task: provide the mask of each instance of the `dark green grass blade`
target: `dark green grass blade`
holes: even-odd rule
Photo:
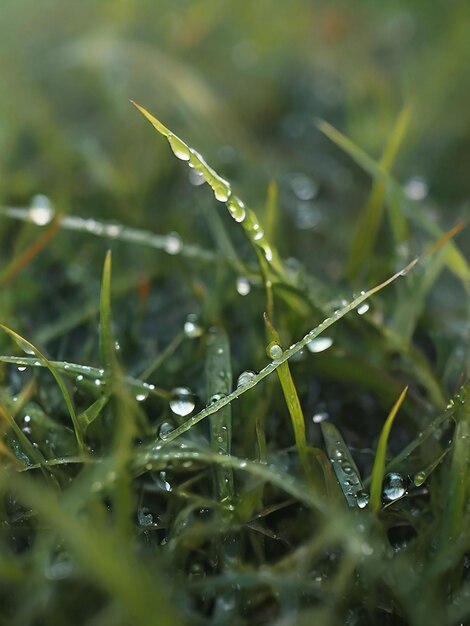
[[[398,411],[405,398],[408,388],[406,386],[393,406],[386,420],[381,432],[378,443],[371,475],[370,506],[374,512],[378,512],[381,507],[381,502],[382,486],[386,461],[387,443],[393,422]]]
[[[354,507],[358,506],[363,509],[367,504],[368,498],[363,485],[358,468],[340,432],[332,423],[325,421],[320,424],[328,456],[342,491],[347,502],[350,507]]]
[[[232,391],[232,371],[229,340],[225,331],[218,327],[212,327],[209,331],[207,341],[206,368],[206,386],[208,403],[226,396]],[[210,417],[211,449],[220,454],[231,455],[232,423],[231,406],[227,405]],[[216,476],[217,492],[220,502],[228,506],[232,504],[234,497],[234,485],[232,468],[221,466],[216,468]]]
[[[80,428],[72,398],[63,379],[55,367],[35,346],[11,329],[0,323],[0,328],[4,330],[17,344],[23,351],[30,355],[35,355],[36,359],[44,365],[49,370],[56,381],[64,399],[68,410],[71,417],[79,450],[83,452],[84,448],[83,434]]]
[[[145,626],[153,626],[157,623],[166,626],[183,625],[183,620],[170,603],[163,576],[153,569],[152,575],[122,542],[122,538],[97,521],[89,522],[68,512],[53,492],[44,486],[39,491],[37,486],[23,476],[1,472],[0,477],[0,488],[3,492],[13,490],[24,504],[33,508],[44,522],[58,534],[90,579],[94,581],[107,593],[120,604],[133,623]]]

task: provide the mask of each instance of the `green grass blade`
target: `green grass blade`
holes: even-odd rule
[[[281,355],[262,369],[246,384],[236,389],[225,397],[213,403],[161,438],[163,442],[168,442],[174,440],[202,420],[216,412],[246,392],[272,373],[282,364],[299,352],[311,341],[333,325],[351,311],[356,309],[360,304],[392,283],[400,277],[405,276],[417,263],[416,258],[413,262],[378,285],[361,294],[310,331],[304,337],[287,349],[283,351]]]
[[[375,179],[371,194],[360,215],[352,242],[351,249],[346,269],[347,276],[352,280],[356,277],[370,256],[375,244],[382,217],[385,194],[384,181]],[[410,116],[410,107],[405,106],[400,113],[388,141],[380,162],[385,171],[390,171],[409,124]],[[399,240],[403,240],[406,234],[406,230],[403,226]]]
[[[153,569],[152,575],[122,542],[122,538],[111,531],[108,525],[104,526],[97,521],[89,522],[67,511],[55,494],[44,486],[38,489],[36,484],[23,476],[2,472],[0,476],[0,489],[4,492],[12,489],[24,503],[33,508],[44,522],[54,530],[64,542],[77,561],[90,578],[114,599],[118,601],[133,623],[143,626],[155,626],[156,620],[163,626],[183,625],[183,620],[170,604],[163,575]]]
[[[105,258],[102,279],[100,302],[100,352],[101,360],[107,376],[111,376],[115,365],[115,349],[112,329],[111,310],[111,277],[112,259],[111,252],[109,249]]]
[[[78,447],[80,451],[84,451],[85,447],[84,445],[83,434],[80,427],[73,402],[72,398],[63,379],[52,362],[47,359],[36,347],[16,332],[0,323],[0,328],[10,336],[24,352],[30,355],[34,355],[51,373],[55,380],[61,392],[72,420]]]
[[[470,384],[466,384],[457,400],[456,416],[457,424],[454,435],[452,448],[452,457],[445,492],[444,521],[442,543],[454,542],[459,536],[462,531],[465,513],[468,508],[470,488]]]
[[[209,331],[207,341],[206,368],[206,387],[208,403],[226,396],[232,391],[232,371],[229,340],[225,331],[218,327],[212,327]],[[218,413],[211,415],[210,422],[211,448],[219,454],[231,455],[232,424],[231,405],[226,405]],[[231,467],[218,466],[215,471],[216,476],[217,494],[220,502],[227,506],[231,505],[235,497],[234,489],[233,472]]]
[[[207,164],[203,157],[165,126],[142,106],[131,100],[132,104],[140,111],[159,133],[166,138],[175,156],[181,160],[186,162],[202,175],[204,179],[212,189],[215,197],[219,201],[225,203],[232,218],[241,225],[254,249],[260,251],[276,274],[283,276],[284,271],[277,252],[269,243],[255,213],[245,205],[243,201],[233,193],[230,183],[219,175],[212,167]]]
[[[337,480],[347,502],[350,507],[355,507],[364,508],[368,502],[368,497],[365,491],[358,468],[340,432],[332,423],[325,421],[320,424],[321,429],[329,459],[336,475]]]
[[[408,388],[406,386],[393,406],[382,429],[378,443],[371,475],[370,506],[374,512],[378,512],[381,507],[381,502],[382,486],[386,461],[387,443],[393,422],[398,411],[405,398]]]
[[[90,406],[85,410],[78,415],[78,419],[83,432],[85,432],[89,425],[95,421],[99,416],[109,400],[109,396],[105,395],[102,395]]]
[[[409,219],[413,221],[434,238],[442,237],[443,233],[437,224],[428,218],[414,207],[400,186],[387,170],[373,159],[344,135],[326,122],[320,121],[317,126],[327,137],[342,149],[363,169],[374,179],[379,180],[384,183],[388,201],[397,205]],[[446,264],[453,273],[464,282],[470,281],[470,268],[465,258],[454,243],[451,241],[445,253]]]

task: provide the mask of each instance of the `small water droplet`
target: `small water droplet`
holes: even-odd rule
[[[209,406],[221,400],[225,397],[225,394],[220,393],[216,393],[218,394],[214,394],[209,400],[208,405]]]
[[[391,501],[395,500],[402,497],[406,492],[406,485],[404,477],[400,473],[396,472],[390,472],[384,477],[383,486],[383,495],[384,499]]]
[[[313,422],[316,423],[320,423],[326,421],[329,417],[328,413],[326,412],[319,412],[315,414],[314,414],[312,418]]]
[[[367,492],[363,491],[359,491],[357,494],[356,498],[357,506],[362,509],[366,507],[368,505],[369,501],[369,495]]]
[[[238,277],[236,283],[236,287],[237,291],[241,296],[245,296],[249,294],[251,290],[251,285],[249,281],[246,277]]]
[[[313,339],[307,343],[307,348],[310,352],[314,353],[318,353],[326,350],[333,345],[333,338],[320,336]]]
[[[77,381],[75,382],[81,382],[83,379],[83,375],[79,374],[79,376],[78,374],[75,380]]]
[[[186,161],[190,161],[191,152],[188,146],[181,140],[176,136],[172,134],[168,136],[168,141],[173,152],[176,157],[181,160]]]
[[[415,475],[413,479],[414,485],[417,487],[421,486],[425,481],[426,479],[426,472],[422,471],[418,471]]]
[[[246,209],[244,204],[242,200],[240,200],[237,196],[233,196],[230,200],[228,204],[228,208],[231,215],[236,222],[240,223],[244,221],[246,217]]]
[[[318,186],[312,179],[307,176],[303,174],[296,174],[291,178],[290,185],[296,197],[300,200],[306,201],[311,200],[317,195],[318,191]]]
[[[171,410],[177,415],[183,417],[188,415],[194,410],[195,406],[195,400],[193,395],[190,389],[185,387],[177,387],[172,390],[173,397],[169,403]]]
[[[197,338],[201,336],[203,332],[203,329],[199,323],[199,320],[197,314],[188,314],[184,323],[184,334],[189,338]]]
[[[141,402],[147,399],[148,395],[149,394],[144,392],[140,392],[135,395],[136,401]]]
[[[250,382],[256,376],[255,372],[254,372],[250,370],[247,370],[242,372],[239,376],[237,380],[237,388],[244,386]]]
[[[182,242],[180,237],[178,233],[172,232],[174,233],[170,233],[166,236],[165,243],[165,250],[168,254],[175,255],[181,251],[182,247]]]
[[[94,380],[94,385],[97,386],[101,386],[102,382],[101,380],[97,378],[97,379]]]
[[[189,169],[189,180],[191,184],[195,186],[199,186],[205,183],[206,182],[204,177],[202,173],[197,170],[193,169]]]
[[[427,197],[428,193],[428,186],[425,180],[421,177],[416,176],[409,179],[405,184],[404,189],[406,196],[412,200],[417,201],[423,200]]]
[[[38,194],[32,198],[28,213],[30,218],[33,223],[39,226],[47,225],[54,217],[54,211],[50,199],[46,195]]]
[[[27,368],[27,366],[18,366],[18,372],[24,372]]]
[[[214,195],[217,200],[221,202],[226,202],[229,198],[231,193],[231,189],[229,183],[219,178],[217,183],[213,183],[212,187],[213,189]]]
[[[358,306],[356,310],[359,315],[363,315],[369,311],[370,307],[371,306],[367,303],[362,303],[362,304]]]
[[[268,356],[272,359],[279,359],[283,354],[283,350],[281,346],[275,342],[273,342],[268,345],[267,352]]]

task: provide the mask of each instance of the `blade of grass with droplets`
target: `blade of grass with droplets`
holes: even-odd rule
[[[444,521],[441,540],[443,547],[450,542],[456,541],[462,530],[465,513],[468,508],[470,484],[470,384],[466,384],[456,400],[456,416],[457,422],[452,445],[452,456],[444,496],[445,500],[443,509]]]
[[[228,395],[232,390],[232,372],[229,341],[226,332],[221,328],[214,326],[209,331],[207,339],[206,365],[205,369],[206,377],[206,387],[208,404]],[[210,423],[211,448],[219,454],[229,455],[231,451],[232,425],[231,405],[226,405],[217,413],[211,416]],[[220,502],[227,506],[231,505],[234,499],[234,485],[232,468],[221,466],[216,468],[216,491]]]
[[[362,293],[342,308],[336,311],[332,317],[327,318],[321,323],[309,332],[300,340],[287,349],[277,358],[266,366],[244,385],[238,388],[224,398],[210,405],[170,432],[166,435],[161,437],[161,441],[171,441],[190,429],[201,420],[218,411],[223,407],[246,392],[272,373],[283,363],[299,352],[311,341],[351,311],[357,308],[360,304],[392,283],[400,277],[405,275],[417,264],[417,258],[407,266],[380,284]]]
[[[385,190],[384,181],[375,179],[372,191],[359,217],[354,235],[352,240],[350,253],[346,269],[346,274],[350,280],[356,278],[366,261],[371,255],[382,219]],[[409,124],[410,116],[410,106],[405,106],[400,113],[390,136],[379,164],[386,171],[390,171]],[[401,225],[402,232],[400,234],[402,240],[406,234],[405,226]]]
[[[16,332],[1,323],[0,328],[12,338],[22,350],[28,354],[34,354],[39,361],[49,370],[56,381],[64,399],[72,421],[79,450],[84,452],[84,446],[83,435],[80,428],[72,398],[63,379],[51,361],[50,361],[32,344]]]
[[[9,263],[0,274],[0,286],[1,286],[8,282],[20,272],[42,251],[49,242],[57,233],[60,227],[61,218],[57,217],[53,221],[43,233],[24,250]]]
[[[382,180],[385,185],[386,193],[391,202],[398,205],[408,218],[413,221],[434,238],[442,237],[443,233],[437,224],[416,208],[390,173],[344,135],[326,122],[320,121],[317,128],[342,149],[363,169],[374,179]],[[445,253],[446,264],[455,275],[467,284],[470,280],[470,268],[465,258],[454,243],[451,241]]]
[[[0,477],[0,488],[3,493],[13,490],[22,502],[36,511],[40,517],[63,541],[84,572],[117,602],[129,617],[132,622],[144,626],[155,626],[155,615],[162,626],[182,626],[183,620],[170,603],[164,577],[154,566],[151,574],[144,565],[122,541],[122,538],[110,529],[109,524],[105,525],[96,520],[92,523],[68,511],[56,494],[44,486],[38,489],[37,485],[23,475],[1,472]]]
[[[325,421],[320,424],[328,456],[342,491],[347,502],[350,507],[358,507],[363,508],[367,505],[368,499],[364,489],[358,468],[339,430],[330,422]]]
[[[291,373],[288,362],[284,362],[276,369],[290,417],[292,426],[294,433],[295,443],[299,457],[304,473],[312,485],[318,490],[318,480],[312,469],[306,438],[305,421],[297,391]],[[274,349],[282,351],[279,336],[268,315],[265,313],[264,317],[267,333],[270,343],[267,348],[267,353],[270,358],[276,358],[273,351]]]
[[[275,273],[280,276],[284,276],[284,270],[276,250],[271,247],[267,240],[263,230],[254,212],[246,206],[240,198],[233,193],[229,182],[223,178],[210,166],[206,162],[202,156],[166,127],[145,108],[131,100],[132,104],[139,110],[158,132],[166,138],[175,156],[199,172],[212,189],[215,197],[219,201],[225,203],[232,218],[241,225],[255,250],[260,250]]]
[[[378,443],[371,475],[370,506],[374,512],[378,512],[381,507],[381,502],[382,486],[386,461],[386,453],[389,436],[393,422],[398,411],[405,398],[408,388],[406,386],[393,406],[386,420],[381,432]]]

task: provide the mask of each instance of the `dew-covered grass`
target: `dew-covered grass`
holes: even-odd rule
[[[20,80],[17,93],[37,104],[27,124],[22,103],[17,106],[15,133],[4,130],[11,156],[1,205],[0,380],[0,625],[34,626],[72,624],[92,626],[240,625],[457,626],[470,620],[470,269],[468,253],[468,205],[459,203],[464,185],[459,177],[454,192],[426,150],[439,150],[439,163],[460,153],[459,122],[445,117],[429,82],[397,104],[382,75],[353,48],[345,30],[350,29],[374,50],[375,38],[343,5],[314,9],[297,0],[280,15],[298,39],[297,52],[275,20],[261,32],[233,46],[235,72],[226,101],[192,68],[199,60],[216,81],[233,28],[248,32],[258,8],[240,10],[241,27],[216,16],[210,1],[184,8],[184,19],[166,1],[157,3],[166,27],[149,26],[157,11],[152,3],[142,3],[140,16],[127,4],[80,9],[63,25],[76,39],[73,45],[51,30],[62,60],[82,85],[95,85],[97,70],[107,77],[95,96],[117,104],[87,100],[93,130],[85,141],[65,116],[71,104],[52,112],[40,85]],[[393,21],[362,2],[361,11],[383,40],[400,35],[407,68],[436,66],[442,85],[452,85],[446,64],[439,68],[429,49],[418,58],[406,44],[406,19],[425,19],[419,8],[397,11]],[[381,108],[366,104],[376,118],[373,133],[356,91],[339,115],[332,41],[337,41],[348,72],[350,56]],[[323,65],[307,69],[325,92],[305,103],[305,82],[288,71],[313,47],[324,54]],[[456,47],[446,53],[458,66],[466,40],[459,24],[468,13],[463,7],[436,18]],[[249,59],[264,57],[264,71],[288,81],[267,106],[261,71]],[[324,43],[309,44],[310,31],[303,31],[306,14],[319,20]],[[167,51],[143,42],[146,29],[156,28]],[[16,62],[19,68],[43,43],[35,36]],[[422,135],[426,102],[443,125],[427,122],[430,140]],[[150,57],[162,89],[145,88]],[[205,58],[204,29],[221,56]],[[92,14],[104,31],[79,30]],[[385,74],[391,82],[401,58],[392,57]],[[266,50],[279,50],[278,69],[270,67]],[[238,119],[233,105],[243,92],[247,101]],[[40,17],[32,5],[19,27]],[[45,82],[55,91],[60,64]],[[171,30],[171,19],[180,19],[181,30]],[[457,97],[448,106],[463,114]],[[41,150],[41,167],[30,144]]]

